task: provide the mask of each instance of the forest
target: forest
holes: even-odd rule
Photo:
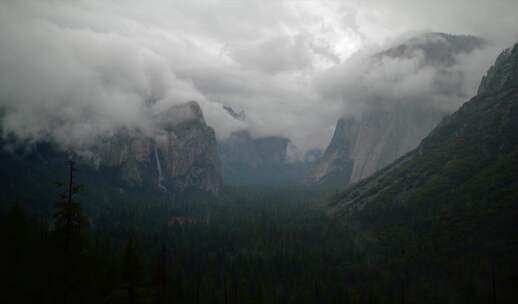
[[[193,196],[183,198],[164,195],[154,197],[112,193],[108,201],[99,193],[81,186],[81,171],[73,173],[75,180],[64,180],[60,186],[48,192],[56,193],[54,206],[48,214],[30,212],[23,202],[7,202],[1,205],[1,241],[5,250],[0,251],[5,290],[1,294],[3,303],[285,303],[511,303],[518,290],[516,255],[518,243],[471,248],[461,240],[444,242],[432,233],[423,235],[413,232],[410,226],[401,225],[382,233],[365,232],[329,214],[328,199],[333,193],[299,187],[285,188],[227,187],[221,197]]]
[[[514,304],[518,303],[518,53],[517,0],[482,1],[462,0],[408,1],[274,0],[76,1],[0,0],[0,278],[0,304]]]

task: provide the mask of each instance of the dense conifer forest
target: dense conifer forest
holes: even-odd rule
[[[231,0],[76,1],[0,0],[0,287],[0,304],[518,304],[518,53],[517,0],[352,1],[332,0]]]
[[[1,241],[6,249],[1,251],[2,273],[7,282],[1,295],[3,303],[307,303],[511,303],[518,289],[517,243],[500,246],[488,242],[485,248],[467,248],[462,241],[450,242],[448,247],[431,233],[421,236],[404,224],[389,230],[390,234],[363,233],[347,223],[328,214],[326,193],[302,188],[227,188],[224,195],[218,198],[198,197],[175,198],[165,195],[152,198],[111,192],[109,204],[100,202],[103,195],[80,186],[81,174],[79,170],[73,174],[77,183],[66,181],[56,190],[56,202],[51,213],[37,216],[24,206],[25,202],[9,202],[2,204],[1,221]],[[486,240],[484,235],[480,235],[480,243]],[[448,229],[460,229],[453,225]]]

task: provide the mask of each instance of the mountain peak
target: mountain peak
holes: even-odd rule
[[[152,134],[144,133],[139,130],[122,131],[120,136],[107,140],[99,149],[101,164],[111,169],[119,169],[121,178],[130,186],[156,189],[162,191],[175,191],[180,192],[198,190],[215,194],[219,192],[221,185],[220,163],[214,130],[206,124],[201,108],[197,102],[191,101],[186,103],[172,106],[154,116],[154,128]]]
[[[468,53],[485,46],[486,40],[476,36],[447,34],[439,32],[430,32],[415,36],[401,43],[379,53],[374,57],[379,59],[384,57],[399,58],[414,58],[418,53],[422,53],[426,65],[432,65],[446,66],[456,63],[456,55]]]
[[[171,106],[166,110],[155,115],[155,123],[159,129],[168,130],[172,130],[178,125],[182,123],[189,122],[199,122],[205,124],[205,120],[200,105],[195,101],[190,101],[185,103]]]

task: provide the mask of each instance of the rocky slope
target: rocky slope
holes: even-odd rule
[[[429,236],[439,242],[444,236],[445,246],[453,246],[453,239],[482,247],[480,239],[505,242],[516,241],[514,232],[517,227],[518,206],[516,202],[518,193],[518,44],[511,50],[507,50],[500,55],[481,83],[477,95],[461,107],[457,112],[443,120],[418,147],[378,173],[348,188],[333,199],[333,211],[335,215],[348,217],[351,225],[357,224],[366,230],[387,233],[399,227],[406,227],[421,237]]]
[[[366,178],[417,146],[420,142],[440,121],[449,111],[434,105],[432,100],[423,95],[422,100],[417,97],[413,97],[408,100],[400,100],[388,95],[376,96],[370,107],[355,117],[343,117],[337,123],[334,135],[324,155],[314,166],[307,177],[307,183],[312,184],[331,184],[344,185]],[[454,64],[458,55],[471,52],[485,44],[481,39],[469,36],[457,36],[438,33],[431,33],[416,37],[400,45],[374,55],[365,64],[372,66],[366,70],[374,70],[386,59],[403,59],[415,56],[422,70],[431,67],[441,72],[436,75],[433,85],[435,91],[446,96],[457,96],[461,93],[459,88],[455,88],[457,76],[454,71],[449,71],[448,67]],[[452,79],[453,83],[449,83],[447,79]]]

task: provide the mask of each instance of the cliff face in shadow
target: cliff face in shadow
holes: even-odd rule
[[[255,185],[268,186],[291,185],[301,184],[307,171],[310,167],[311,161],[304,157],[294,144],[287,138],[276,136],[253,138],[249,132],[245,131],[236,131],[229,138],[219,143],[219,150],[222,162],[223,174],[225,183],[231,185]]]

